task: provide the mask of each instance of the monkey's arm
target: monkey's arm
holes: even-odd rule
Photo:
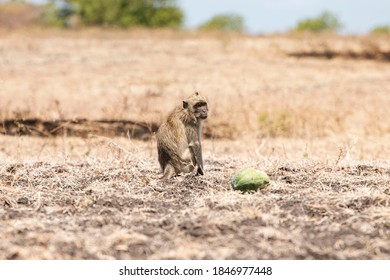
[[[189,145],[190,150],[193,155],[193,159],[194,157],[198,168],[197,171],[197,175],[204,175],[203,166],[203,162],[202,153],[201,144],[198,140],[197,142],[191,142]]]

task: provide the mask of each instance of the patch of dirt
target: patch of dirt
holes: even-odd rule
[[[158,129],[158,124],[151,122],[140,122],[129,120],[91,120],[85,119],[63,120],[46,120],[34,118],[30,119],[5,119],[0,122],[0,134],[11,136],[24,136],[47,137],[55,137],[62,136],[87,138],[92,135],[96,135],[108,137],[128,137],[146,141],[151,139],[153,135]],[[203,131],[203,136],[207,139],[233,139],[237,136],[230,124],[219,124],[207,125]]]
[[[342,52],[330,50],[326,50],[324,51],[302,51],[289,53],[288,55],[293,57],[302,58],[309,58],[307,57],[318,58],[331,59],[335,58],[356,59],[377,60],[375,61],[390,62],[390,51],[368,51],[360,52],[350,51]]]
[[[153,132],[157,131],[158,126],[154,123],[139,122],[128,120],[89,120],[85,119],[65,120],[53,120],[53,121],[37,119],[5,119],[0,124],[0,134],[15,136],[27,135],[43,137],[68,136],[88,138],[87,137],[94,134],[108,137],[121,136],[128,136],[136,139],[149,140],[152,136]]]

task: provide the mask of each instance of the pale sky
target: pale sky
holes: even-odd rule
[[[390,25],[390,0],[177,0],[178,5],[182,8],[186,16],[185,27],[190,28],[195,28],[216,14],[227,13],[235,13],[244,17],[246,27],[248,32],[255,34],[263,33],[282,32],[287,31],[295,26],[298,21],[305,18],[318,16],[322,11],[329,11],[337,15],[344,26],[340,33],[348,34],[352,33],[357,34],[365,33],[369,31],[374,27],[380,25]],[[32,0],[29,2],[44,2],[44,0]]]
[[[364,33],[370,31],[374,26],[381,25],[390,25],[390,0],[179,0],[178,3],[182,7],[186,14],[186,27],[193,27],[197,26],[217,13],[238,13],[244,17],[247,30],[251,33],[258,33],[281,32],[288,30],[295,26],[298,21],[305,18],[318,16],[322,12],[326,10],[331,12],[338,16],[343,25],[342,33]]]

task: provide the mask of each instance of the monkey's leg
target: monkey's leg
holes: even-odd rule
[[[188,173],[193,171],[195,168],[195,166],[191,163],[187,165],[182,168],[182,172],[184,173]]]
[[[176,173],[174,168],[169,162],[165,167],[163,174],[164,175],[160,178],[163,179],[169,179],[176,175]]]
[[[196,161],[193,155],[191,148],[186,148],[188,149],[185,149],[181,156],[182,161],[181,162],[181,169],[180,167],[181,172],[186,173],[192,172],[195,169]]]

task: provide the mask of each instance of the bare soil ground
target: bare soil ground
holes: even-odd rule
[[[164,31],[126,31],[92,30],[70,31],[44,30],[0,31],[0,112],[2,120],[0,140],[0,259],[390,259],[390,124],[388,117],[390,82],[390,68],[387,57],[390,47],[388,37],[348,37],[292,35],[260,37],[214,34],[193,34]],[[206,175],[197,177],[189,174],[161,182],[153,131],[166,113],[195,89],[208,96],[212,115],[205,123],[203,144]],[[235,172],[246,166],[252,166],[267,172],[271,179],[270,185],[262,191],[244,194],[232,189],[230,181]],[[142,137],[132,133],[129,124],[141,124],[147,128]],[[332,56],[320,55],[331,51]]]

